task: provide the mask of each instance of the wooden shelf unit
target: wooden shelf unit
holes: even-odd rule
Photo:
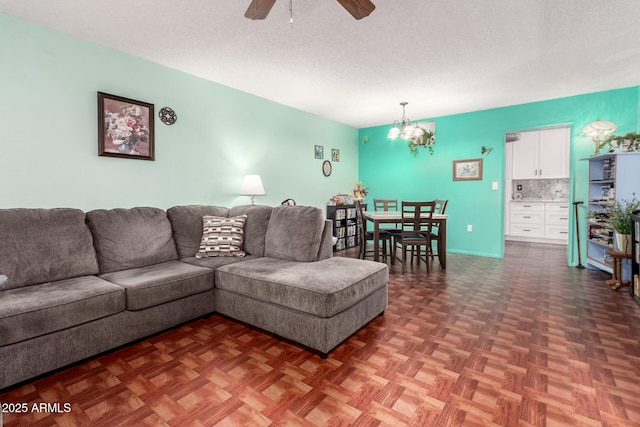
[[[631,276],[632,296],[638,305],[640,305],[640,211],[632,215],[632,247],[631,270]]]
[[[354,247],[359,245],[360,235],[357,223],[357,207],[354,205],[346,205],[327,206],[327,218],[333,222],[333,236],[337,238],[337,242],[334,246],[334,251],[339,251]],[[366,204],[362,204],[363,210],[366,210]]]
[[[640,153],[635,152],[627,153],[606,153],[582,159],[589,162],[589,194],[587,203],[588,219],[587,264],[612,274],[612,266],[606,261],[610,257],[605,253],[605,249],[614,249],[614,230],[605,221],[608,214],[617,201],[632,200],[635,194],[640,197]],[[628,280],[630,276],[630,263],[626,262],[623,266],[623,277]]]

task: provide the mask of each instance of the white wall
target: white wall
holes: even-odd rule
[[[358,165],[356,129],[223,86],[138,58],[40,27],[0,13],[0,208],[23,207],[75,207],[83,209],[142,206],[168,207],[179,204],[217,204],[229,206],[249,203],[249,198],[238,194],[243,175],[249,173],[261,174],[268,196],[256,197],[257,203],[275,205],[289,197],[301,204],[323,207],[332,194],[350,191],[357,180]],[[155,104],[156,112],[165,105],[175,110],[179,120],[171,127],[155,119],[155,161],[99,157],[97,145],[97,95],[99,91]],[[322,161],[313,158],[315,144],[324,145],[326,159],[333,147],[341,150],[341,161],[335,164],[331,177],[324,177],[321,168]]]

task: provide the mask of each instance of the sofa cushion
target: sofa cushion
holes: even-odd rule
[[[62,208],[54,209],[22,209],[0,209],[0,274],[6,275],[9,279],[4,286],[4,291],[19,287],[96,274],[99,270],[91,234],[85,223],[85,213],[77,209]]]
[[[180,258],[193,257],[198,250],[201,242],[203,227],[202,216],[218,216],[225,217],[229,216],[229,209],[225,207],[194,205],[186,205],[184,206],[176,206],[167,210],[167,214],[172,226],[173,234],[178,254]]]
[[[178,261],[167,262],[133,269],[102,274],[100,278],[121,286],[126,289],[126,306],[128,310],[139,310],[179,299],[209,290],[213,288],[213,271],[209,268],[194,266]]]
[[[247,255],[244,257],[211,257],[199,258],[193,257],[183,258],[179,261],[186,263],[196,266],[205,267],[209,268],[213,270],[225,265],[252,259],[261,258],[255,255]]]
[[[0,299],[0,346],[14,343],[68,328],[121,312],[125,309],[125,289],[94,276],[80,277],[4,291]]]
[[[284,260],[309,262],[318,260],[325,221],[322,211],[318,208],[305,206],[280,206],[273,208],[265,239],[265,256]]]
[[[244,229],[244,251],[248,254],[260,256],[264,256],[266,230],[268,226],[273,208],[271,206],[257,205],[245,205],[243,206],[232,207],[229,211],[229,216],[247,215],[247,220]]]
[[[195,256],[197,258],[223,256],[245,257],[246,253],[242,248],[244,239],[244,226],[247,218],[245,214],[234,217],[205,216],[202,218],[203,226],[202,237],[199,249]]]
[[[348,308],[388,283],[388,269],[385,264],[369,261],[340,257],[335,257],[316,262],[297,262],[264,257],[256,259],[224,266],[216,270],[215,288],[221,289],[321,317],[330,317]]]
[[[177,254],[172,235],[171,225],[165,212],[161,209],[149,207],[140,207],[129,209],[95,210],[87,213],[87,221],[93,235],[100,272],[105,273],[147,266],[177,259]]]

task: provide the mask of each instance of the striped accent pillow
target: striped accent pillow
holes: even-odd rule
[[[244,257],[246,254],[243,248],[244,231],[247,215],[242,215],[233,217],[203,216],[203,231],[202,238],[199,249],[195,256],[197,258],[221,256],[235,256]]]

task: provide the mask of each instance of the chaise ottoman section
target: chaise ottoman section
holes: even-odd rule
[[[386,309],[387,303],[388,269],[385,264],[339,257],[331,258],[316,262],[297,262],[267,257],[224,266],[216,270],[215,287],[216,296],[215,303],[217,312],[250,324],[319,351],[324,355]]]

